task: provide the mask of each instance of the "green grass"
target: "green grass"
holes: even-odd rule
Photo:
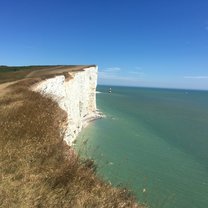
[[[20,71],[31,70],[35,70],[49,67],[51,66],[47,65],[41,66],[41,65],[39,66],[0,66],[0,72],[15,72]]]
[[[82,71],[84,67],[94,67],[95,65],[49,65],[37,66],[0,66],[0,84],[2,83],[11,82],[27,78],[28,75],[31,78],[43,78],[43,77],[47,78],[52,77],[56,75],[62,74],[66,74],[68,72]],[[31,74],[32,72],[32,76]]]
[[[18,80],[23,79],[31,72],[35,70],[39,70],[43,68],[43,66],[18,66],[20,67],[13,66],[15,67],[9,66],[0,66],[0,84],[3,83],[10,82]],[[46,68],[50,66],[44,66]]]

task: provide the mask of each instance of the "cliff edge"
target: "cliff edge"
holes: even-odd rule
[[[33,86],[32,90],[39,92],[43,95],[51,98],[58,103],[60,108],[67,112],[67,120],[62,132],[64,135],[64,139],[68,145],[72,145],[76,137],[83,127],[85,127],[88,123],[90,121],[101,117],[101,114],[97,111],[96,104],[96,93],[98,66],[92,66],[83,69],[80,71],[75,71],[67,72],[63,75],[58,75],[52,78],[47,79]]]
[[[13,67],[1,66],[0,71],[0,104],[0,144],[1,148],[0,155],[0,207],[65,207],[120,207],[139,208],[144,206],[138,204],[136,198],[127,190],[123,188],[113,187],[98,176],[96,175],[94,163],[88,159],[82,159],[76,154],[71,146],[67,145],[63,138],[70,144],[78,133],[86,124],[90,120],[98,116],[96,109],[95,90],[97,82],[97,66],[35,66]]]

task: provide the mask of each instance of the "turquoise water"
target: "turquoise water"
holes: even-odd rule
[[[100,86],[96,89],[102,93],[97,94],[97,106],[107,117],[92,123],[82,132],[77,140],[77,147],[83,155],[94,159],[98,167],[98,174],[115,185],[121,184],[126,187],[134,191],[139,200],[143,202],[147,202],[152,208],[204,208],[208,207],[208,91],[157,89],[143,88],[113,87],[111,95],[108,92],[108,87],[104,86]]]

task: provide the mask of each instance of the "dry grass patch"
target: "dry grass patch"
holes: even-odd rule
[[[30,91],[29,87],[41,79],[28,79],[11,85],[6,95],[0,97],[0,145],[1,149],[0,154],[0,207],[35,207],[39,208],[44,207],[131,207],[142,207],[135,203],[135,199],[127,190],[123,189],[115,188],[104,182],[96,176],[93,163],[88,160],[84,161],[79,158],[70,147],[65,144],[60,133],[60,129],[66,120],[66,113],[58,107],[57,103],[53,102],[50,98],[43,97],[38,93]]]

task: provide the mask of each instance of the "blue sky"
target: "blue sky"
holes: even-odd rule
[[[0,0],[0,65],[31,65],[54,64],[97,64],[99,67],[99,84],[138,86],[180,88],[208,89],[208,0],[171,0],[173,1],[162,0],[64,0]]]

